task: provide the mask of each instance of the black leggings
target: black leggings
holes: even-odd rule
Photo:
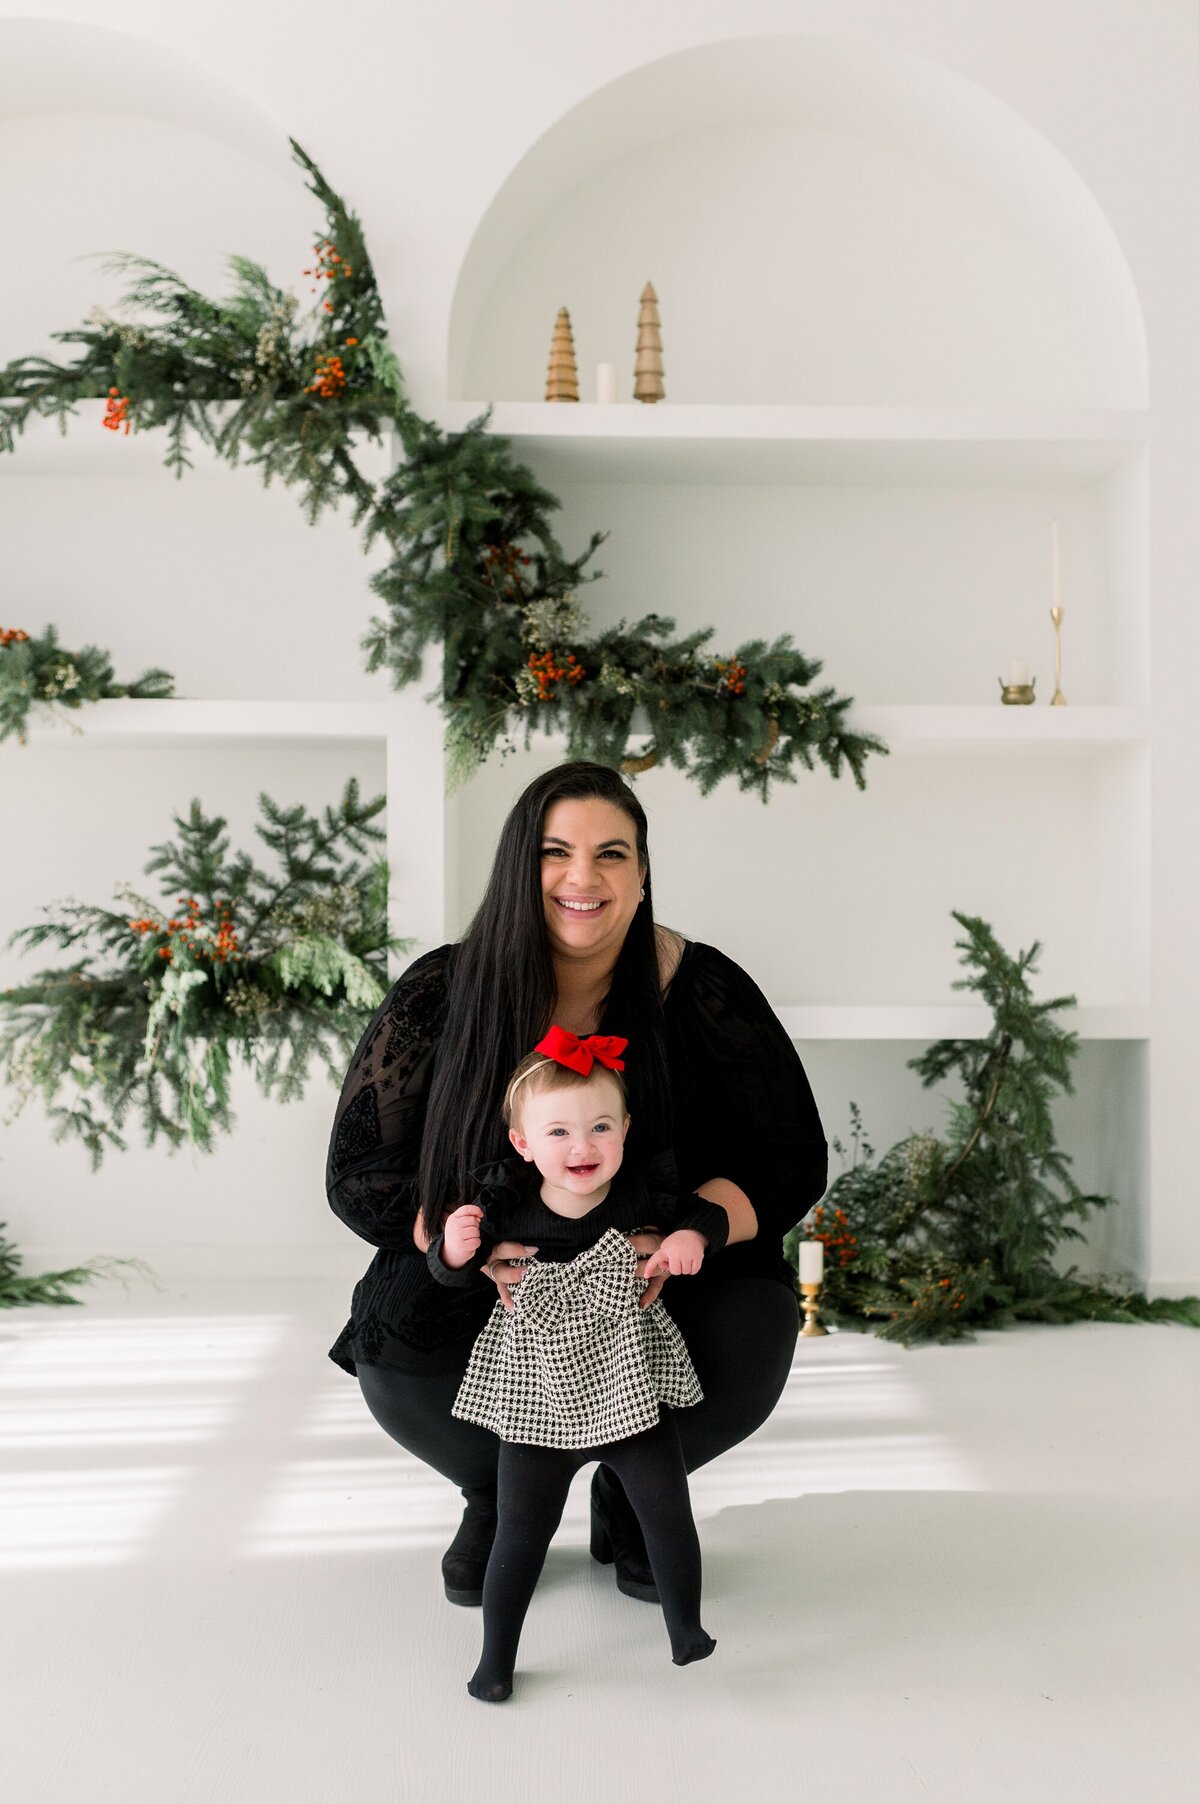
[[[693,1471],[751,1435],[771,1415],[788,1377],[800,1321],[796,1297],[785,1284],[768,1278],[740,1277],[702,1285],[686,1277],[669,1280],[662,1299],[680,1328],[705,1395],[702,1402],[675,1415],[686,1470]],[[386,1433],[412,1454],[463,1490],[496,1484],[499,1440],[492,1432],[450,1416],[471,1347],[464,1342],[458,1363],[451,1369],[416,1375],[361,1364],[356,1371],[367,1406]]]
[[[701,1553],[691,1508],[675,1417],[664,1405],[657,1424],[620,1442],[573,1450],[504,1442],[498,1449],[497,1529],[483,1588],[484,1645],[480,1663],[467,1688],[484,1701],[500,1701],[510,1694],[521,1629],[551,1541],[559,1524],[573,1475],[588,1461],[601,1460],[617,1475],[642,1527],[675,1662],[682,1665],[709,1655],[715,1645],[700,1624]]]

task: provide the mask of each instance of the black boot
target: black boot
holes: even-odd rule
[[[485,1573],[496,1530],[496,1486],[465,1488],[462,1493],[466,1501],[466,1508],[458,1531],[442,1558],[441,1567],[446,1598],[452,1603],[467,1606],[481,1606]]]
[[[618,1590],[624,1594],[642,1601],[657,1603],[659,1598],[640,1525],[619,1481],[609,1469],[602,1464],[597,1467],[591,1486],[591,1554],[599,1563],[615,1565]]]

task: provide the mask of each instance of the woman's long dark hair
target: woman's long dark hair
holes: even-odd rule
[[[543,826],[547,810],[559,801],[597,799],[617,806],[633,823],[645,894],[626,933],[602,1013],[601,1028],[629,1039],[626,1074],[632,1120],[628,1152],[641,1157],[670,1143],[671,1120],[657,936],[654,921],[646,816],[631,786],[611,767],[570,761],[530,782],[510,812],[501,832],[489,881],[478,911],[453,956],[448,1012],[429,1093],[419,1169],[423,1219],[431,1235],[439,1232],[446,1212],[468,1198],[470,1170],[509,1152],[501,1111],[506,1084],[517,1064],[547,1031],[556,999],[556,983],[541,886]]]

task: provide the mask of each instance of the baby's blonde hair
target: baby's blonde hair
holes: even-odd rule
[[[506,1087],[502,1111],[505,1126],[511,1129],[518,1116],[518,1093],[524,1088],[525,1094],[557,1091],[585,1085],[598,1075],[609,1077],[619,1090],[623,1112],[628,1114],[628,1098],[621,1074],[596,1061],[586,1076],[538,1052],[527,1054],[513,1072]]]

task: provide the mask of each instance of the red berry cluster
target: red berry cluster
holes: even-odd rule
[[[573,653],[568,653],[566,664],[561,666],[554,663],[554,654],[548,650],[539,654],[531,655],[527,662],[537,679],[539,692],[538,697],[539,702],[556,699],[557,692],[556,685],[564,680],[571,686],[577,685],[586,675],[585,669],[580,665]]]
[[[11,644],[28,642],[30,636],[22,629],[0,629],[0,648],[5,648]]]
[[[745,681],[748,669],[735,658],[728,660],[714,660],[714,668],[718,675],[718,693],[740,696],[745,692]]]
[[[497,544],[483,547],[482,556],[484,566],[483,581],[493,588],[514,588],[519,581],[521,570],[530,564],[532,558],[510,543]]]
[[[839,1265],[843,1267],[852,1263],[857,1256],[858,1238],[848,1230],[847,1216],[841,1208],[834,1209],[833,1229],[824,1232],[821,1225],[824,1221],[826,1212],[823,1206],[819,1205],[814,1212],[815,1229],[812,1238],[822,1241],[827,1256],[835,1256]]]
[[[121,396],[118,388],[114,386],[108,392],[105,415],[101,423],[104,428],[116,431],[122,428],[127,435],[131,427],[127,415],[129,403],[128,397]]]
[[[166,933],[181,935],[188,949],[216,963],[225,963],[231,958],[240,958],[239,944],[232,916],[232,903],[219,901],[216,905],[217,931],[208,944],[198,943],[190,936],[201,928],[201,904],[194,898],[180,896],[177,902],[188,910],[185,915],[170,918],[166,924]],[[164,930],[159,923],[148,917],[129,921],[130,930],[140,935],[150,932],[159,933]],[[158,948],[157,957],[172,962],[174,953],[168,945]]]

